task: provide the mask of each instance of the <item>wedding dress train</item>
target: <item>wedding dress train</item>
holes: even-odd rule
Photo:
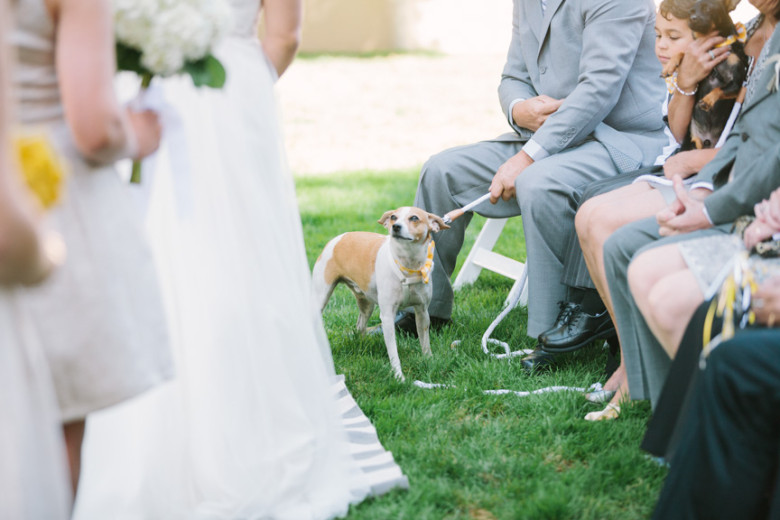
[[[82,476],[75,519],[255,519],[266,518],[319,519],[345,514],[350,504],[408,483],[391,454],[383,449],[372,426],[333,369],[330,348],[318,313],[310,301],[310,278],[292,178],[286,169],[273,92],[275,77],[253,32],[259,0],[232,1],[239,26],[216,53],[228,71],[228,82],[222,90],[196,89],[185,78],[165,81],[165,96],[174,110],[167,111],[165,143],[155,160],[154,171],[144,171],[144,180],[151,188],[147,224],[163,291],[177,374],[175,380],[133,401],[89,417]]]

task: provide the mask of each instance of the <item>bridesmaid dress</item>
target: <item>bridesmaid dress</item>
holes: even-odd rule
[[[37,334],[49,360],[63,422],[82,419],[89,413],[132,397],[170,378],[172,367],[165,317],[151,255],[141,220],[137,215],[130,188],[121,182],[112,166],[89,163],[78,153],[64,116],[55,67],[55,25],[43,0],[19,0],[14,4],[15,28],[11,34],[11,43],[17,54],[13,83],[18,100],[17,115],[24,128],[47,133],[68,167],[63,200],[47,213],[47,225],[62,234],[68,250],[68,260],[40,287],[22,292],[23,304],[31,314]]]

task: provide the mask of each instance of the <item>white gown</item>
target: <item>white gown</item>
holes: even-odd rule
[[[229,73],[223,90],[195,89],[187,79],[165,81],[164,90],[180,121],[166,127],[165,145],[156,158],[154,171],[144,170],[144,182],[152,183],[147,222],[170,325],[177,379],[131,402],[89,417],[76,519],[256,519],[265,518],[320,519],[346,514],[349,504],[409,483],[333,370],[330,349],[318,314],[310,302],[310,279],[292,178],[286,171],[273,90],[274,76],[254,35],[259,0],[232,1],[238,26],[216,53]]]
[[[0,288],[0,418],[0,475],[0,518],[23,520],[66,520],[70,514],[70,487],[67,472],[67,464],[59,412],[48,366],[28,316],[21,309],[14,291]]]

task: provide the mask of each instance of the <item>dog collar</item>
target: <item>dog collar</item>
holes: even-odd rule
[[[740,22],[736,22],[735,27],[737,34],[735,35],[731,35],[723,42],[714,47],[718,48],[730,45],[738,41],[745,44],[747,37],[747,31],[745,26]]]
[[[409,275],[418,275],[419,279],[412,279],[402,276],[402,282],[406,284],[415,283],[419,283],[421,281],[427,285],[430,281],[430,272],[433,267],[433,255],[435,247],[435,243],[432,239],[429,244],[425,263],[421,268],[416,270],[407,268],[401,264],[398,260],[393,258],[401,273]]]

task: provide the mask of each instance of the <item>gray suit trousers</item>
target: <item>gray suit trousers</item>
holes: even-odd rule
[[[527,253],[529,307],[528,335],[534,337],[552,327],[558,312],[557,302],[565,299],[567,289],[560,282],[567,245],[575,232],[573,219],[576,208],[576,193],[594,181],[616,175],[617,170],[606,149],[598,141],[588,140],[581,144],[548,157],[526,168],[515,181],[516,200],[500,201],[495,205],[486,202],[475,208],[476,213],[489,218],[505,218],[522,214]],[[516,141],[485,141],[450,149],[432,157],[423,167],[414,205],[441,216],[472,201],[487,192],[495,173],[502,164],[521,149],[524,143]],[[466,214],[452,224],[451,229],[437,233],[433,277],[433,299],[428,310],[433,317],[448,318],[452,314],[453,293],[450,281],[471,215]]]
[[[564,262],[564,271],[562,275],[561,283],[569,287],[584,289],[596,289],[586,265],[577,234],[573,233],[567,248],[566,258]],[[631,184],[640,175],[663,173],[662,166],[650,166],[630,172],[624,173],[599,181],[590,184],[577,195],[577,210],[588,200],[597,196]]]
[[[663,238],[658,233],[659,227],[655,217],[650,217],[621,227],[607,241],[604,246],[604,261],[609,288],[613,303],[621,347],[626,367],[630,395],[632,399],[649,399],[654,407],[663,387],[670,366],[671,360],[653,334],[635,303],[628,284],[627,273],[630,262],[637,255],[648,249],[713,234],[720,234],[728,231],[729,225]]]

